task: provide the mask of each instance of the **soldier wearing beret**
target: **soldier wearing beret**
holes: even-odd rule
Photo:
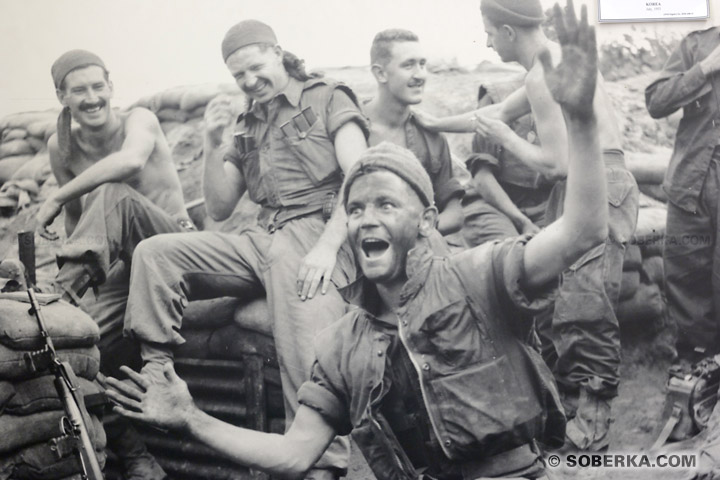
[[[567,193],[563,217],[539,233],[475,247],[450,257],[434,251],[431,241],[437,220],[432,181],[412,152],[388,142],[369,148],[348,172],[343,197],[349,240],[364,275],[342,292],[355,307],[316,337],[312,375],[298,393],[300,405],[291,428],[281,436],[234,427],[200,412],[170,364],[164,365],[163,378],[155,381],[127,369],[136,386],[112,380],[111,397],[123,406],[117,409],[127,416],[166,427],[181,429],[238,462],[283,477],[300,478],[316,461],[336,434],[352,434],[378,479],[434,479],[453,480],[498,477],[543,478],[544,468],[537,441],[551,446],[563,443],[565,420],[550,370],[526,341],[532,314],[550,303],[558,274],[606,238],[608,212],[603,164],[593,104],[597,74],[594,29],[573,17],[562,63],[554,70],[547,50],[540,54],[549,88],[567,118],[570,152]]]
[[[367,126],[352,90],[338,82],[306,73],[300,59],[281,48],[271,27],[256,20],[246,20],[230,28],[222,43],[222,55],[228,70],[248,100],[247,109],[237,117],[227,96],[216,97],[207,107],[204,152],[204,193],[208,214],[217,221],[228,219],[245,191],[261,208],[256,225],[247,225],[240,235],[211,232],[165,235],[143,242],[135,252],[125,328],[128,334],[140,340],[145,374],[162,377],[161,364],[172,360],[173,347],[185,341],[179,333],[184,307],[189,300],[221,296],[267,296],[281,375],[288,426],[297,410],[297,390],[309,376],[313,358],[310,346],[316,333],[344,314],[345,304],[335,288],[355,279],[355,261],[346,240],[345,211],[336,207],[344,172],[349,170],[366,146]],[[338,438],[307,478],[332,478],[343,473],[348,465],[348,442]],[[234,122],[232,142],[226,143],[222,132]]]

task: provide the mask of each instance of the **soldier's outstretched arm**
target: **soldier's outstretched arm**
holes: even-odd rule
[[[106,381],[110,387],[107,391],[108,395],[116,404],[115,410],[128,418],[160,427],[185,432],[232,461],[245,466],[258,469],[282,478],[301,478],[316,462],[336,435],[335,429],[329,425],[322,415],[309,407],[301,405],[289,430],[283,435],[273,434],[237,427],[210,416],[198,409],[189,393],[186,383],[178,377],[170,363],[164,366],[164,378],[151,383],[146,378],[126,367],[121,368],[132,380],[132,384],[109,377]]]
[[[597,78],[597,48],[594,28],[588,24],[586,5],[582,7],[580,22],[576,16],[572,0],[568,0],[568,4],[564,12],[556,3],[555,8],[556,27],[562,50],[562,62],[554,69],[548,51],[542,52],[540,57],[545,73],[545,81],[556,102],[562,107],[566,120],[569,142],[569,156],[567,182],[563,216],[540,233],[529,242],[525,251],[525,287],[539,286],[555,278],[590,249],[604,241],[607,236],[607,205],[606,182],[593,103]]]

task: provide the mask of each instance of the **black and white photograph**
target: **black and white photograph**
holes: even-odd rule
[[[714,0],[299,0],[0,0],[0,389],[0,480],[270,480],[395,480],[569,479],[720,480],[720,5]]]

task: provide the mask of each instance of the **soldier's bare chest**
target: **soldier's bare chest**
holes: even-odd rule
[[[371,123],[370,136],[370,144],[373,146],[385,141],[407,148],[407,139],[405,129],[401,127],[391,127],[383,125],[377,122]]]

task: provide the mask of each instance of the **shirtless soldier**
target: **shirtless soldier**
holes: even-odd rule
[[[564,272],[552,320],[552,336],[557,358],[545,358],[554,369],[570,422],[567,429],[568,446],[586,450],[601,450],[607,448],[609,439],[610,402],[617,394],[619,378],[620,348],[619,328],[615,312],[617,306],[625,247],[632,236],[636,225],[639,193],[634,178],[625,166],[620,133],[602,77],[598,76],[597,90],[594,101],[600,143],[606,168],[609,215],[609,233],[607,241],[589,251]],[[481,10],[489,47],[493,48],[504,62],[518,61],[528,72],[523,86],[500,103],[465,114],[440,120],[426,119],[429,127],[445,131],[476,131],[490,139],[549,179],[559,179],[548,200],[547,223],[561,217],[567,182],[568,140],[565,115],[548,90],[537,54],[546,48],[550,51],[555,65],[560,59],[560,46],[546,37],[541,27],[544,16],[539,0],[481,0]],[[513,120],[532,111],[540,144],[534,145],[517,135],[507,124]],[[567,41],[568,31],[558,30],[560,42]],[[562,15],[561,7],[555,6],[555,15]],[[574,10],[570,2],[567,9]]]
[[[101,372],[111,373],[122,364],[128,363],[128,345],[122,337],[122,328],[129,283],[130,262],[135,245],[143,239],[158,233],[181,231],[192,227],[185,210],[181,186],[165,137],[154,114],[142,107],[123,112],[113,111],[110,103],[113,93],[113,86],[103,62],[96,54],[82,50],[71,50],[58,58],[51,69],[58,99],[64,107],[58,121],[58,131],[48,141],[51,166],[60,188],[53,192],[41,207],[37,216],[39,234],[53,240],[58,236],[47,228],[64,208],[67,239],[57,255],[59,270],[55,280],[56,288],[70,300],[86,309],[100,327]],[[111,449],[123,459],[128,478],[164,478],[164,473],[123,421],[106,424]],[[82,297],[88,287],[96,288],[98,294]],[[71,128],[71,119],[78,125]]]

